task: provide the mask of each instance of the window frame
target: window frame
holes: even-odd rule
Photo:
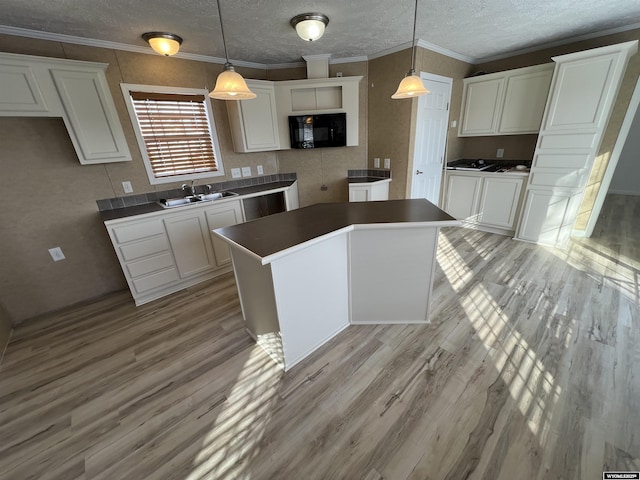
[[[215,177],[220,177],[225,175],[222,155],[216,128],[211,101],[208,95],[209,91],[205,89],[200,89],[177,87],[173,87],[122,83],[120,84],[123,95],[136,137],[138,145],[149,181],[151,185],[182,182]],[[156,177],[152,168],[133,102],[130,93],[132,91],[138,91],[148,93],[154,93],[184,95],[203,95],[205,111],[211,133],[214,157],[217,164],[217,171],[213,172],[195,173],[183,175],[174,175],[163,177]]]

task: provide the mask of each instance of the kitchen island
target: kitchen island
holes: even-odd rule
[[[427,323],[439,228],[446,226],[458,226],[460,222],[424,199],[375,202],[319,204],[262,218],[246,223],[217,229],[212,232],[229,244],[243,313],[249,333],[285,371],[291,368],[351,324],[408,323]]]

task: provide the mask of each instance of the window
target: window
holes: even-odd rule
[[[151,184],[155,184],[197,179],[224,175],[212,114],[206,90],[123,84],[121,86],[141,151],[149,179]]]

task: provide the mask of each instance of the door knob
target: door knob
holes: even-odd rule
[[[416,175],[424,174],[423,173],[423,172],[419,170],[416,170]]]

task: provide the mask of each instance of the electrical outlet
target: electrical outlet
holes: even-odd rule
[[[232,168],[231,170],[232,178],[240,178],[241,176],[241,172],[240,168]]]
[[[390,158],[385,158],[384,161],[384,168],[386,169],[390,169]]]
[[[252,175],[250,166],[246,167],[242,167],[242,177],[249,177]]]
[[[66,258],[62,251],[60,247],[55,247],[48,250],[52,258],[55,262],[63,260]]]
[[[497,151],[496,158],[503,158],[504,153],[504,149],[502,148],[498,148]]]
[[[451,128],[456,128],[457,126],[457,121],[455,120],[454,119],[451,123]]]
[[[259,175],[263,175],[264,173],[263,167],[262,165],[258,165],[257,168],[257,174]]]
[[[380,158],[376,158],[378,157],[374,158],[374,168],[380,168]]]
[[[123,186],[124,193],[133,193],[133,190],[132,185],[130,181],[123,181],[122,184],[122,188]]]

